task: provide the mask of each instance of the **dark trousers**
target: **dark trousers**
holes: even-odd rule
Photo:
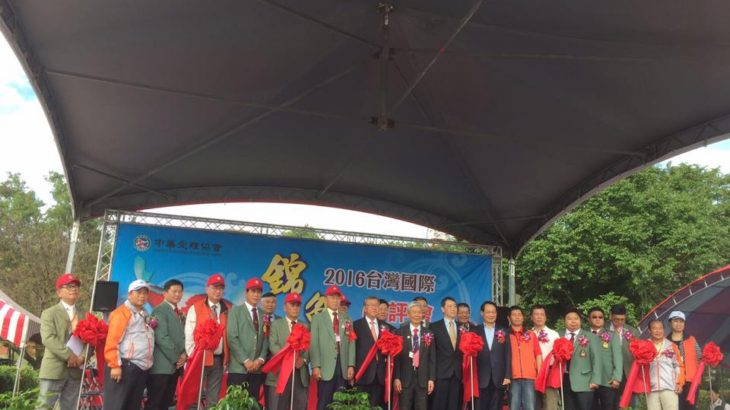
[[[148,398],[145,408],[147,410],[167,410],[172,404],[174,399],[178,378],[182,373],[182,369],[180,369],[172,374],[148,374],[146,386],[147,386]]]
[[[111,372],[109,367],[105,367],[104,372],[104,385],[103,410],[138,410],[142,408],[142,400],[145,387],[148,370],[143,370],[137,366],[126,360],[122,360],[122,378],[118,383],[111,379]]]
[[[454,376],[448,378],[438,379],[435,382],[431,408],[435,410],[456,410],[461,408],[462,397],[461,392],[462,383]]]
[[[345,385],[346,380],[344,378],[341,368],[340,356],[338,355],[335,366],[333,378],[327,381],[322,380],[318,381],[318,387],[317,410],[326,410],[328,405],[332,402],[334,393]]]
[[[261,388],[265,380],[266,375],[262,373],[249,373],[245,374],[237,373],[229,373],[228,378],[228,385],[239,385],[243,386],[246,383],[245,387],[251,397],[255,399],[257,402],[259,401]]]
[[[591,410],[594,392],[593,391],[585,392],[576,392],[572,390],[568,373],[565,373],[563,378],[564,382],[564,401],[565,399],[564,408],[566,410]]]
[[[594,393],[592,405],[592,410],[614,410],[615,391],[617,390],[606,386],[600,386]]]
[[[678,400],[678,410],[696,410],[696,405],[690,404],[687,400],[687,396],[689,391],[689,387],[692,381],[687,382],[684,387],[679,395]],[[699,392],[697,396],[699,398]],[[699,399],[696,401],[699,402]]]
[[[301,377],[298,371],[294,380],[294,388],[293,409],[301,409],[303,410],[307,408],[308,398],[308,388],[303,385]],[[289,375],[288,382],[284,391],[281,396],[278,396],[276,409],[270,406],[266,408],[272,410],[290,410],[292,402],[291,391],[292,393],[292,388],[291,375]],[[276,390],[276,386],[269,386],[273,391],[274,395]]]
[[[369,394],[370,403],[372,407],[379,406],[383,409],[385,407],[384,392],[384,386],[378,382],[377,377],[376,377],[373,382],[374,383],[357,385],[357,387],[360,391],[365,392]]]
[[[413,369],[410,386],[406,387],[403,387],[399,397],[399,406],[400,410],[428,410],[428,391],[426,387],[419,386],[418,379],[418,370]]]
[[[475,399],[475,408],[482,410],[502,410],[505,390],[502,386],[497,387],[491,380],[487,387],[479,388],[479,397]]]

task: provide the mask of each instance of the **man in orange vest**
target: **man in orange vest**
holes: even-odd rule
[[[223,275],[215,274],[208,279],[206,289],[207,298],[197,302],[189,308],[185,325],[185,339],[186,351],[189,357],[195,346],[194,337],[195,329],[210,320],[214,320],[226,327],[228,315],[230,307],[223,300],[225,285]],[[228,365],[228,356],[229,350],[225,331],[218,347],[212,351],[206,352],[204,377],[206,381],[205,384],[206,408],[212,408],[218,401],[224,371],[224,367]]]
[[[512,379],[510,389],[510,410],[534,410],[536,397],[534,385],[537,374],[542,363],[542,352],[536,333],[524,327],[524,314],[522,308],[518,306],[511,306],[509,312],[509,319],[511,327],[509,331],[511,353]]]
[[[670,324],[671,330],[670,340],[678,346],[685,368],[685,379],[689,385],[695,378],[701,357],[701,350],[699,345],[694,337],[685,335],[685,327],[686,317],[684,313],[680,311],[672,311],[669,315],[668,319]],[[681,391],[679,398],[679,410],[695,410],[696,406],[687,402],[687,394],[690,389],[686,388]]]

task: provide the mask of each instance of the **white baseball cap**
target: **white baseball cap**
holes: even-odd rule
[[[684,321],[686,321],[686,317],[684,313],[680,311],[673,311],[669,314],[668,319],[670,321],[674,319],[680,319]]]
[[[131,282],[128,288],[128,292],[139,290],[143,288],[147,288],[149,291],[149,286],[146,281],[139,279],[132,282]]]

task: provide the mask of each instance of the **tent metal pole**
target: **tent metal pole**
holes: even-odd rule
[[[508,279],[508,305],[512,306],[516,305],[516,301],[515,266],[515,262],[514,258],[510,258],[508,266],[509,266]]]
[[[78,242],[80,227],[80,218],[73,221],[72,227],[69,248],[65,269],[65,272],[69,273],[72,272],[74,258]]]

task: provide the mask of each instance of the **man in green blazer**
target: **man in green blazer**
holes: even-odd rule
[[[245,302],[241,305],[234,307],[229,316],[227,326],[227,336],[231,356],[229,366],[228,385],[242,385],[247,382],[247,389],[251,397],[258,399],[261,386],[265,380],[265,376],[260,370],[264,362],[269,349],[268,340],[264,333],[263,311],[257,306],[261,298],[263,287],[262,281],[257,278],[252,278],[246,283]]]
[[[620,400],[620,396],[625,388],[626,380],[630,371],[634,359],[629,349],[629,345],[632,339],[640,337],[640,332],[635,327],[631,326],[626,323],[627,313],[626,307],[622,304],[618,304],[611,307],[610,313],[611,323],[609,329],[613,336],[621,345],[623,374],[620,386],[615,392],[614,405],[614,410],[618,410],[618,405]],[[636,407],[638,403],[635,395],[632,401],[632,407]]]
[[[41,316],[41,335],[45,350],[40,369],[39,376],[40,381],[39,408],[53,408],[58,401],[61,410],[73,410],[77,408],[82,373],[80,367],[84,362],[84,356],[74,354],[67,346],[68,341],[79,321],[86,315],[86,311],[76,306],[80,290],[80,281],[76,275],[67,273],[60,276],[56,282],[56,292],[60,300],[58,304],[44,310]]]
[[[171,279],[164,284],[164,301],[153,309],[152,315],[158,323],[155,329],[155,346],[153,356],[153,363],[147,380],[148,402],[145,408],[155,410],[167,410],[173,403],[178,378],[187,359],[182,311],[177,306],[183,296],[184,285],[179,280]]]
[[[598,338],[592,333],[581,328],[581,314],[575,309],[569,309],[564,316],[566,328],[559,332],[560,336],[573,342],[574,350],[568,368],[568,372],[564,374],[564,410],[591,410],[594,391],[598,389],[601,371],[600,352],[601,346]]]
[[[302,301],[301,295],[295,292],[286,295],[284,306],[285,317],[276,319],[272,322],[269,337],[269,349],[273,356],[280,351],[286,344],[294,324],[301,324],[308,328],[310,327],[299,319]],[[278,372],[267,374],[266,384],[269,388],[269,395],[266,407],[271,410],[289,410],[292,402],[292,383],[290,369],[283,369]],[[297,355],[295,366],[297,370],[294,385],[293,409],[306,409],[308,401],[309,371],[306,364],[310,354],[305,351]],[[282,376],[287,380],[286,387],[282,395],[276,394],[276,386]]]
[[[354,378],[355,354],[355,344],[353,336],[352,322],[349,316],[340,314],[339,310],[342,293],[337,286],[331,286],[325,291],[326,309],[312,317],[311,324],[311,334],[310,355],[312,370],[312,377],[318,384],[317,410],[324,410],[332,401],[334,392],[342,387]]]
[[[601,346],[599,353],[601,364],[601,370],[599,380],[599,386],[594,394],[593,405],[593,410],[613,410],[615,397],[615,393],[619,388],[623,373],[623,360],[620,341],[605,327],[605,313],[600,307],[594,307],[589,310],[588,314],[591,332],[598,337]]]

